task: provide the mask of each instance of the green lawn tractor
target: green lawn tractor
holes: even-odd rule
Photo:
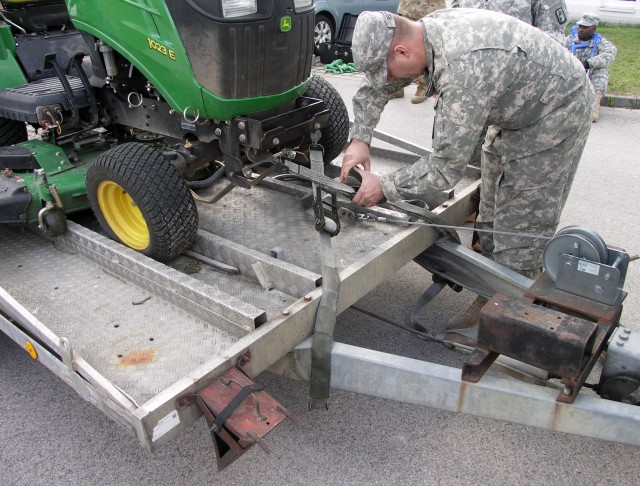
[[[348,135],[348,112],[338,92],[322,78],[310,76],[313,50],[314,0],[0,0],[0,223],[37,225],[44,233],[54,237],[64,233],[68,214],[91,208],[104,231],[112,238],[159,261],[170,261],[189,247],[197,235],[198,215],[191,188],[206,187],[221,177],[246,188],[260,166],[271,166],[284,154],[295,163],[306,164],[310,145],[319,137],[328,163],[342,151]]]

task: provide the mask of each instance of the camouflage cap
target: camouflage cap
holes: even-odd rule
[[[599,24],[600,19],[598,15],[590,12],[585,12],[582,17],[577,23],[577,24],[585,27],[596,26]]]
[[[359,70],[368,74],[374,87],[380,89],[387,83],[387,59],[390,49],[395,26],[393,15],[389,12],[363,12],[358,17],[352,38],[352,52],[355,66]]]

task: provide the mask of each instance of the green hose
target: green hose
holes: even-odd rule
[[[338,74],[356,72],[358,71],[355,66],[354,62],[348,63],[344,63],[344,60],[338,59],[329,64],[325,65],[325,70],[331,73]]]

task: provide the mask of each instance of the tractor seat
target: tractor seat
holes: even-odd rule
[[[69,113],[72,107],[67,95],[59,79],[53,77],[34,81],[21,86],[0,91],[0,117],[37,124],[39,120],[36,108],[49,105],[60,105],[64,113]],[[66,76],[72,90],[75,100],[75,106],[79,109],[87,107],[89,103],[85,89],[80,78],[75,76]]]

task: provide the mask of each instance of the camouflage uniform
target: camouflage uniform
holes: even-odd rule
[[[554,234],[590,129],[590,115],[594,94],[583,67],[564,47],[550,40],[546,34],[506,15],[469,9],[449,9],[435,12],[421,20],[428,62],[425,75],[439,95],[435,109],[433,152],[407,167],[381,177],[381,187],[388,200],[427,198],[436,191],[448,190],[461,180],[479,135],[485,125],[492,125],[483,147],[481,202],[477,223],[478,227],[521,233],[531,233],[549,236]],[[544,240],[482,233],[481,240],[483,254],[525,275],[534,276],[541,269]],[[396,80],[390,85],[375,87],[374,76],[365,70],[366,75],[353,99],[354,121],[351,137],[370,144],[373,130],[387,101],[400,86],[408,84],[410,80]],[[384,33],[367,31],[359,48],[354,41],[354,59],[357,52],[372,55]]]
[[[398,14],[413,20],[418,20],[427,15],[437,10],[446,8],[445,0],[401,0],[398,9]]]
[[[560,43],[564,45],[564,28],[567,23],[567,9],[564,0],[452,0],[451,8],[476,8],[500,12],[511,16],[538,28]],[[486,135],[488,127],[487,126],[480,136],[469,163],[474,166],[479,167],[483,141]]]
[[[451,8],[474,8],[483,9],[500,12],[514,17],[540,29],[562,44],[564,43],[564,28],[567,23],[567,9],[564,0],[452,0]]]
[[[583,43],[578,38],[576,33],[573,37],[570,35],[565,38],[565,46],[570,52],[572,49],[572,44],[587,46],[574,49],[574,55],[582,62],[588,61],[589,66],[589,77],[596,92],[606,93],[608,85],[609,74],[608,67],[615,59],[617,52],[616,46],[610,41],[603,37],[598,43],[594,53],[593,54],[594,38]]]

